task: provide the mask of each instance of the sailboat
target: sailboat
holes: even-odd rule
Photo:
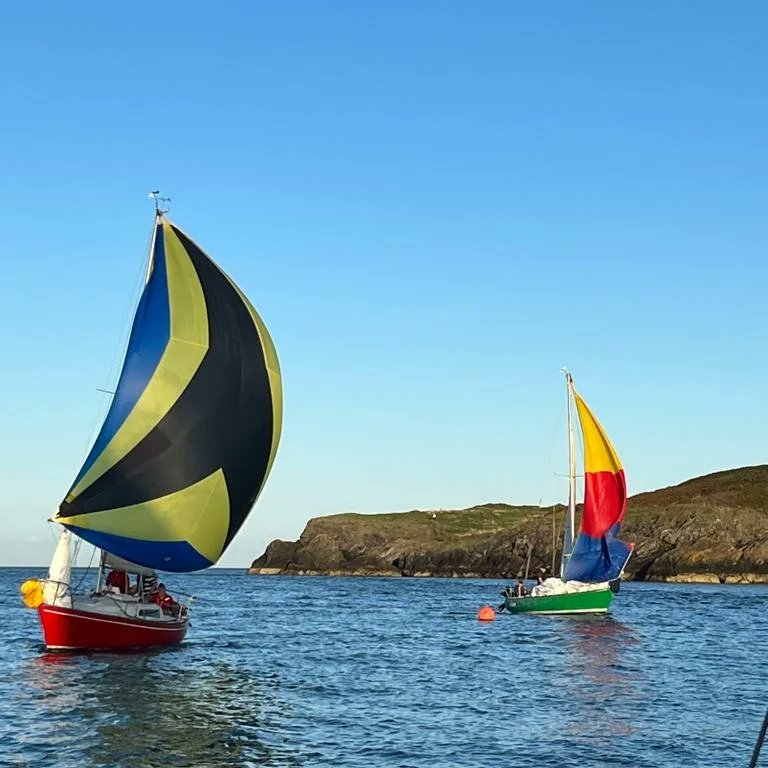
[[[517,597],[507,588],[501,593],[505,596],[504,608],[513,614],[531,612],[551,614],[584,613],[605,613],[611,604],[614,593],[618,591],[621,576],[632,552],[632,545],[617,538],[626,508],[626,482],[623,467],[607,435],[586,403],[575,389],[571,374],[564,369],[566,384],[568,427],[569,482],[569,499],[559,577],[549,578],[533,588],[529,596]],[[573,416],[574,404],[581,428],[584,451],[584,496],[583,511],[578,536],[574,537],[576,510],[576,463]]]
[[[51,650],[108,649],[181,643],[189,627],[190,605],[165,596],[156,571],[186,573],[215,565],[244,523],[265,484],[276,455],[282,424],[282,384],[277,354],[265,324],[243,292],[192,239],[168,219],[155,191],[155,220],[143,291],[136,310],[124,361],[112,403],[91,449],[53,519],[63,529],[46,579],[26,581],[21,590],[25,604],[38,610],[46,647]],[[79,539],[93,545],[101,552],[94,590],[78,595],[71,578],[73,545]]]

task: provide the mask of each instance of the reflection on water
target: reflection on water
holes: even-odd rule
[[[641,674],[628,660],[633,646],[637,645],[638,639],[632,629],[608,615],[596,616],[577,616],[563,617],[562,637],[567,651],[567,667],[569,671],[563,683],[565,693],[575,707],[575,716],[569,724],[569,732],[576,738],[588,739],[595,744],[605,743],[619,735],[633,733],[636,729],[627,713],[642,695],[640,688]]]
[[[261,764],[271,764],[279,756],[281,765],[300,766],[300,761],[281,748],[275,749],[261,741],[260,731],[274,706],[256,678],[246,671],[221,662],[205,668],[185,668],[183,647],[143,653],[70,655],[46,654],[27,660],[22,673],[36,702],[39,725],[30,736],[30,747],[43,743],[55,745],[58,756],[88,753],[88,765],[151,768],[158,766],[188,766],[196,768]],[[75,732],[62,728],[61,713],[79,725]],[[84,733],[82,723],[90,724]]]
[[[601,616],[571,617],[568,638],[566,645],[572,654],[571,665],[574,670],[579,669],[593,684],[622,687],[630,684],[632,678],[620,664],[621,659],[629,647],[637,644],[638,640],[631,628],[626,626],[609,615]]]

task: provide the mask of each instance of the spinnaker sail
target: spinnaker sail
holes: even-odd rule
[[[585,482],[583,512],[578,536],[565,569],[565,579],[586,582],[605,582],[619,577],[631,551],[629,545],[617,538],[626,508],[627,497],[625,475],[618,456],[604,430],[585,402],[570,383],[581,427],[584,450],[584,474]]]
[[[131,562],[151,568],[181,572],[202,569],[216,563],[246,519],[265,483],[278,449],[282,420],[282,384],[277,354],[265,324],[240,288],[183,232],[158,212],[146,283],[136,311],[124,363],[110,409],[91,450],[54,519],[86,541]]]

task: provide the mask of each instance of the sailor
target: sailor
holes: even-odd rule
[[[114,569],[107,575],[106,583],[108,587],[116,587],[120,593],[124,594],[128,592],[129,580],[127,574],[124,570]]]
[[[141,587],[140,591],[142,599],[145,601],[153,601],[153,597],[157,590],[157,577],[154,575],[143,574],[141,577]]]
[[[515,592],[514,590],[515,597],[524,597],[528,594],[527,590],[525,586],[524,580],[521,576],[515,586]]]
[[[177,614],[179,609],[179,605],[167,592],[164,584],[160,583],[157,588],[157,592],[154,592],[151,599],[161,607],[164,613]]]

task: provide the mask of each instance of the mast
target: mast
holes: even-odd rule
[[[164,214],[168,212],[168,208],[162,208],[160,204],[167,204],[171,202],[170,198],[160,196],[160,190],[153,190],[147,196],[154,201],[155,209],[155,217],[150,244],[145,277],[145,286],[149,281],[152,270],[154,259],[155,243],[157,232],[157,225],[163,220]]]
[[[552,560],[550,573],[554,576],[555,570],[556,544],[556,517],[555,512],[556,508],[553,502],[552,529]]]
[[[568,559],[570,558],[573,547],[575,524],[576,485],[575,450],[572,410],[572,377],[568,370],[563,368],[566,380],[567,414],[568,421],[569,493],[568,511],[564,534],[563,551],[561,561],[560,578],[563,579]]]

